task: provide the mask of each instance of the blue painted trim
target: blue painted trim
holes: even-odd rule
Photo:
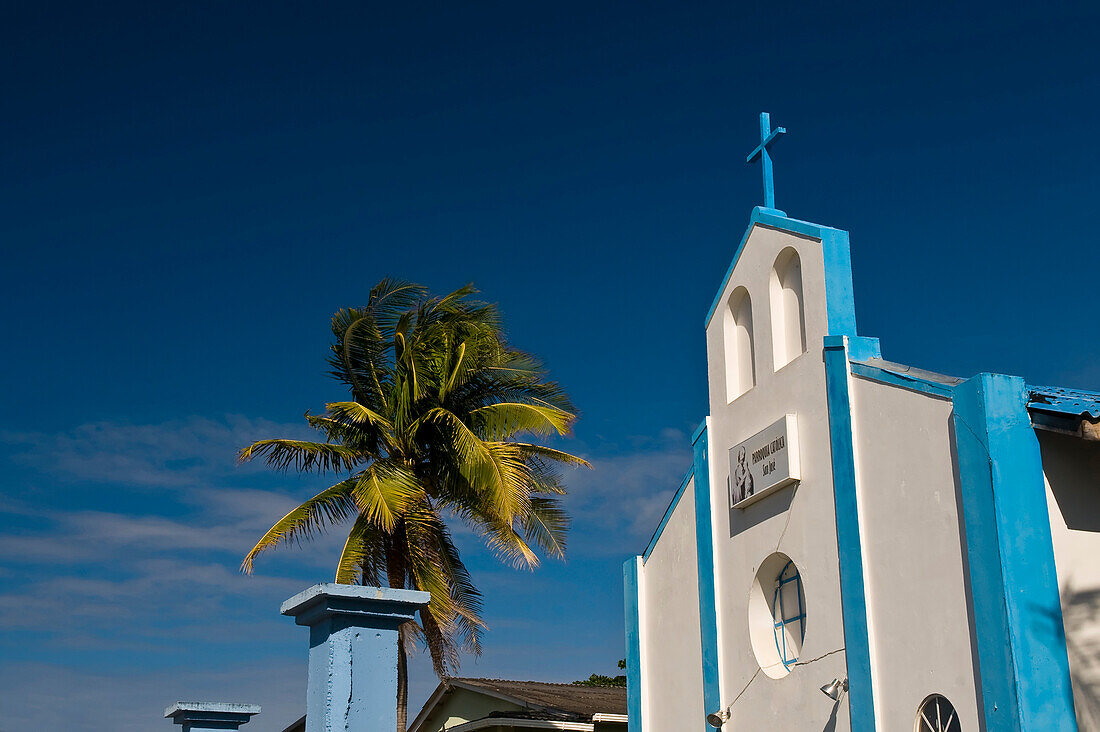
[[[879,338],[860,336],[849,336],[847,346],[848,357],[850,361],[858,361],[876,358],[881,359],[881,350]]]
[[[824,351],[838,550],[847,669],[849,680],[849,706],[852,732],[871,732],[875,731],[874,698],[869,647],[869,638],[858,507],[851,409],[848,379],[848,345],[846,337],[833,335],[824,338]]]
[[[1028,389],[1021,378],[984,373],[959,384],[953,392],[954,422],[976,638],[985,725],[990,732],[1066,731],[1077,730],[1040,452],[1027,410]]]
[[[624,588],[624,606],[626,625],[626,664],[627,686],[628,727],[631,732],[642,730],[641,640],[640,629],[640,578],[643,562],[639,555],[627,560],[623,566]]]
[[[880,383],[941,398],[951,399],[955,389],[948,385],[922,379],[906,374],[893,371],[869,364],[851,361],[851,371],[853,375]]]
[[[840,335],[857,336],[854,301],[854,292],[849,237],[846,231],[835,229],[824,229],[822,239],[825,283],[827,326],[829,335]]]
[[[711,732],[711,728],[705,722],[705,715],[718,709],[721,704],[719,682],[717,624],[711,504],[711,493],[709,483],[708,425],[705,420],[693,437],[694,469],[694,485],[699,603],[701,641],[704,709],[699,718],[707,732]]]
[[[762,207],[754,207],[749,224],[735,251],[733,259],[722,281],[706,317],[705,326],[709,326],[720,304],[722,294],[726,288],[754,226],[761,225],[821,241],[824,255],[828,334],[856,336],[856,325],[849,239],[846,231],[789,218],[781,211]]]
[[[746,158],[746,163],[751,163],[760,157],[762,166],[765,206],[770,209],[774,209],[774,186],[772,162],[769,147],[782,135],[786,133],[785,128],[781,127],[771,130],[769,113],[763,112],[759,116],[761,142]]]
[[[647,561],[661,536],[665,527],[675,510],[684,492],[694,473],[694,465],[687,472],[674,495],[650,541],[642,555],[643,559],[643,563]]]

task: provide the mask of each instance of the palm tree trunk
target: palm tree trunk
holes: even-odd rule
[[[405,649],[405,628],[399,628],[397,670],[398,677],[397,682],[397,717],[396,732],[406,732],[408,695],[408,684],[407,655]]]
[[[396,732],[406,732],[407,724],[408,684],[407,653],[405,649],[406,631],[403,625],[398,630],[396,715]],[[402,552],[405,545],[403,524],[399,523],[390,539],[386,543],[387,580],[391,589],[404,589],[406,576],[405,558]]]

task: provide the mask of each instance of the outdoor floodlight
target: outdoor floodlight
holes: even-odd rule
[[[706,719],[707,723],[716,728],[721,728],[730,717],[730,711],[728,708],[707,715]]]
[[[821,692],[834,701],[839,701],[842,694],[848,690],[848,678],[842,680],[835,678],[830,682],[820,688]]]

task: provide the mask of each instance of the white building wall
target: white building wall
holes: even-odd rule
[[[1075,437],[1039,430],[1038,435],[1047,485],[1048,507],[1059,583],[1076,712],[1080,732],[1100,732],[1100,443],[1084,441]]]
[[[951,432],[952,402],[855,377],[851,380],[858,495],[861,506],[863,551],[876,716],[883,730],[912,730],[920,703],[933,692],[949,698],[958,713],[963,730],[979,730],[979,712],[965,575],[964,556]]]
[[[817,690],[823,684],[846,675],[840,595],[828,416],[822,346],[827,330],[824,263],[821,241],[755,225],[729,280],[719,298],[720,309],[737,287],[746,287],[753,301],[757,385],[727,404],[725,385],[725,351],[719,309],[707,327],[711,425],[709,441],[714,537],[721,704],[726,705],[745,690],[732,710],[731,724],[738,729],[738,720],[751,720],[752,727],[788,730],[828,729],[840,732],[850,729],[846,695],[836,707]],[[773,679],[761,672],[749,640],[748,613],[749,592],[760,564],[777,550],[792,558],[802,575],[806,599],[806,632],[800,660],[825,657],[794,670],[783,678]],[[728,509],[729,449],[789,413],[797,414],[802,480],[795,486],[782,489],[743,509]],[[778,255],[792,246],[800,257],[807,350],[776,371],[772,339],[771,272]]]
[[[681,732],[686,729],[697,729],[702,725],[703,693],[702,664],[698,598],[694,484],[690,480],[652,552],[643,565],[640,585],[643,607],[641,641],[643,673],[643,723],[645,732]]]

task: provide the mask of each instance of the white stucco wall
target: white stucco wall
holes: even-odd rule
[[[703,689],[698,597],[694,488],[690,481],[652,552],[644,564],[640,583],[643,605],[641,643],[643,668],[643,723],[645,732],[681,732],[685,729],[698,728],[702,723]]]
[[[883,730],[912,730],[920,703],[933,692],[949,698],[958,713],[963,730],[979,730],[979,716],[959,508],[951,432],[952,406],[950,401],[858,378],[852,378],[853,424],[856,446],[857,486],[861,510],[865,579],[871,637],[871,656],[877,718]]]
[[[1073,437],[1040,430],[1038,434],[1047,486],[1048,509],[1059,582],[1076,711],[1080,732],[1100,732],[1100,443],[1086,441]]]
[[[846,675],[844,652],[834,653],[776,680],[757,672],[758,664],[749,640],[748,605],[750,589],[760,563],[777,550],[792,558],[803,577],[808,622],[800,660],[812,659],[844,648],[831,469],[831,457],[822,345],[827,329],[823,253],[820,241],[757,225],[751,232],[707,330],[711,423],[709,440],[714,536],[721,704],[728,704],[745,689],[732,711],[731,724],[737,729],[739,719],[784,730],[849,730],[847,696],[836,707],[817,690],[823,684]],[[803,480],[796,486],[782,489],[743,509],[728,509],[729,449],[789,413],[797,414]],[[801,261],[807,351],[775,371],[770,299],[771,271],[776,258],[786,247],[794,247]],[[748,289],[753,307],[757,385],[727,404],[725,385],[725,352],[720,316],[730,294],[741,285]]]

